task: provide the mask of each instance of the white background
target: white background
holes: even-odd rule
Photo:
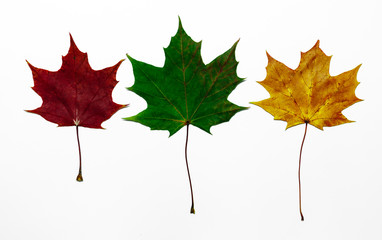
[[[322,0],[236,1],[97,1],[1,1],[0,3],[0,110],[0,240],[36,239],[40,240],[135,239],[154,239],[158,240],[187,239],[203,240],[219,239],[382,239],[382,130],[380,122],[382,106],[381,96],[382,4],[379,0],[347,1]],[[41,99],[31,88],[33,84],[32,74],[25,60],[37,67],[55,71],[61,67],[61,56],[68,53],[70,32],[80,50],[88,53],[90,64],[96,70],[114,65],[128,53],[133,57],[156,66],[164,66],[163,47],[167,47],[178,26],[178,16],[182,18],[183,28],[196,41],[203,40],[201,52],[204,62],[208,63],[228,49],[240,38],[236,53],[239,62],[238,75],[247,79],[228,97],[231,102],[251,108],[237,114],[229,122],[213,127],[210,135],[195,127],[190,127],[189,160],[194,187],[196,215],[189,214],[190,196],[184,157],[185,127],[169,139],[167,131],[150,131],[148,127],[120,119],[138,113],[147,107],[145,101],[125,88],[135,83],[129,60],[123,62],[117,75],[118,83],[113,93],[114,102],[130,105],[102,124],[106,130],[80,128],[84,182],[75,182],[78,168],[78,153],[74,127],[59,128],[39,116],[23,111],[41,106]],[[266,78],[267,53],[293,69],[298,66],[301,51],[308,51],[319,39],[324,52],[332,57],[330,75],[336,75],[362,64],[358,76],[357,96],[365,100],[346,109],[343,115],[357,122],[319,130],[309,125],[302,161],[303,207],[305,222],[300,221],[298,209],[298,186],[297,177],[298,157],[304,126],[300,125],[285,131],[286,122],[278,121],[262,109],[248,103],[268,98],[266,90],[256,82]]]

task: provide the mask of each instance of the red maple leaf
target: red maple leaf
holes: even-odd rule
[[[78,127],[102,128],[101,123],[110,118],[116,112],[127,105],[116,104],[112,99],[112,92],[117,82],[116,77],[116,73],[123,60],[119,61],[116,65],[100,70],[94,70],[90,67],[87,54],[80,51],[75,44],[70,34],[70,47],[67,55],[62,57],[63,64],[59,70],[54,72],[34,67],[27,61],[28,64],[32,71],[34,82],[33,90],[40,95],[43,101],[42,106],[34,110],[26,110],[29,112],[38,114],[49,121],[58,124],[58,126],[76,126],[78,146],[80,148],[78,137]],[[77,180],[82,182],[81,167],[81,151],[80,153],[80,168]]]

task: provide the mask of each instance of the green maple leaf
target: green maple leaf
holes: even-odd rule
[[[143,62],[138,61],[127,55],[132,64],[135,78],[135,82],[133,86],[127,89],[136,93],[147,101],[147,109],[132,117],[124,118],[126,120],[138,122],[149,127],[153,130],[168,130],[171,136],[182,128],[187,125],[186,146],[186,164],[187,162],[187,151],[188,133],[189,125],[191,124],[209,133],[212,126],[229,121],[232,116],[246,108],[234,104],[228,101],[227,97],[244,79],[237,77],[236,70],[238,63],[235,58],[235,51],[238,41],[227,51],[206,65],[202,61],[200,49],[201,49],[201,42],[194,42],[186,33],[182,27],[180,19],[177,34],[172,38],[168,47],[164,49],[166,60],[163,68],[153,66]],[[192,188],[189,171],[188,170],[191,191],[192,201],[191,213],[194,213]]]

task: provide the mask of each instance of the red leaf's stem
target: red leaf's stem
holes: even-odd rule
[[[81,151],[79,137],[78,125],[76,125],[76,130],[77,140],[79,152],[79,172],[76,179],[78,182],[82,182],[83,181],[82,172],[82,168]]]
[[[299,161],[298,173],[299,189],[299,208],[301,217],[301,221],[304,221],[304,217],[302,213],[301,200],[301,178],[300,174],[301,166],[301,159],[303,146],[305,139],[307,131],[308,122],[306,122],[305,125],[305,130],[304,135],[301,146],[300,150]]]
[[[187,153],[188,140],[189,130],[189,124],[188,122],[186,126],[187,130],[186,136],[185,151],[185,158],[187,169],[188,176],[189,180],[189,182],[191,193],[191,197],[192,203],[190,212],[191,214],[195,214],[194,204],[193,191],[192,186],[190,173],[188,164]]]

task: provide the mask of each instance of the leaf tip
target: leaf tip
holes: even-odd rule
[[[69,33],[71,46],[73,43],[75,46],[74,40],[71,34],[72,33]]]
[[[134,61],[135,59],[132,57],[127,53],[126,54],[126,55],[130,62]]]
[[[319,41],[318,39],[314,46],[315,47],[317,47],[318,48],[320,43],[320,39]]]
[[[179,15],[178,18],[178,29],[177,34],[182,33],[180,32],[185,32],[185,31],[182,25],[182,22]]]
[[[128,117],[122,118],[123,120],[128,121],[136,121],[136,117],[135,119],[136,116],[132,116]]]
[[[236,48],[240,40],[240,37],[233,45],[230,50],[231,52],[236,50]],[[200,43],[202,42],[201,40]]]
[[[268,60],[268,62],[274,59],[273,58],[268,52],[269,51],[266,51],[266,55]]]
[[[72,51],[75,50],[80,52],[80,51],[75,43],[73,38],[71,34],[72,33],[69,33],[70,37],[70,44],[69,53],[72,49]]]
[[[168,138],[172,137],[177,131],[179,131],[180,128],[173,130],[166,130],[170,133],[169,134]],[[156,130],[154,129],[150,127],[150,130]]]
[[[128,104],[122,104],[120,108],[121,109],[126,108],[130,105]]]
[[[182,22],[180,17],[178,14],[178,27],[183,29],[182,24]]]
[[[235,46],[239,43],[240,39],[240,38],[234,43],[234,47]]]
[[[360,68],[362,65],[363,64],[359,64],[359,65],[354,68],[354,69],[356,72],[357,73]]]
[[[32,71],[35,67],[28,61],[28,60],[25,60]]]

